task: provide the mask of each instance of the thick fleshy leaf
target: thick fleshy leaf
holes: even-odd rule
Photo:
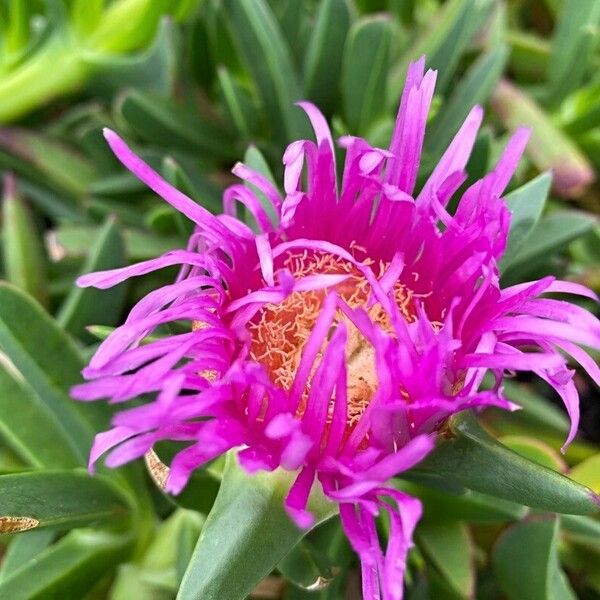
[[[283,500],[291,483],[288,473],[275,472],[250,476],[241,470],[234,455],[229,454],[219,494],[203,528],[191,561],[182,582],[178,596],[178,600],[243,600],[259,581],[270,572],[306,533],[291,521],[283,506]],[[314,493],[308,508],[315,514],[317,524],[333,515],[338,507]]]
[[[13,536],[8,546],[0,567],[0,582],[35,558],[50,545],[57,533],[50,529],[42,529],[23,532],[18,535]]]
[[[417,544],[450,586],[454,590],[464,597],[472,597],[474,591],[475,579],[474,546],[467,525],[457,521],[444,521],[432,522],[424,521],[419,526],[416,533]]]
[[[220,66],[217,70],[217,75],[221,94],[229,117],[239,134],[247,138],[256,130],[259,117],[256,106],[249,91],[242,86],[235,78],[226,67]]]
[[[562,5],[558,21],[553,38],[548,77],[547,96],[550,103],[557,104],[571,92],[578,87],[590,68],[594,50],[598,44],[598,27],[600,27],[600,3],[594,0],[566,0]]]
[[[598,221],[595,216],[582,212],[562,210],[557,210],[541,218],[528,236],[526,241],[522,244],[518,253],[511,256],[511,261],[505,272],[514,278],[515,273],[521,274],[523,270],[531,269],[536,263],[558,252],[570,242],[578,238],[595,227]]]
[[[292,60],[290,49],[268,4],[263,0],[225,0],[224,4],[226,17],[231,28],[240,58],[245,64],[272,125],[274,135],[279,141],[284,142],[304,136],[306,129],[300,113],[292,104],[301,98],[301,90]]]
[[[345,120],[354,134],[364,134],[381,114],[385,106],[386,86],[392,29],[388,17],[363,17],[351,27],[345,47],[341,86]]]
[[[348,0],[323,0],[320,4],[317,12],[315,25],[311,35],[305,56],[304,65],[304,89],[306,97],[313,101],[325,114],[329,114],[334,108],[339,92],[339,77],[341,69],[344,45],[351,21],[350,8]]]
[[[598,511],[600,502],[598,497],[589,489],[552,470],[535,463],[521,456],[504,446],[483,430],[470,412],[464,412],[450,419],[448,426],[451,437],[440,442],[436,450],[415,469],[407,472],[417,476],[421,473],[434,480],[450,481],[476,491],[542,510],[571,514],[586,514]]]
[[[543,442],[533,437],[517,435],[508,435],[499,439],[501,443],[519,454],[532,461],[559,472],[564,473],[567,468],[565,463],[560,456],[558,452]],[[571,478],[577,481],[577,478]]]
[[[172,148],[196,152],[201,151],[217,157],[230,157],[232,153],[232,146],[229,134],[213,121],[201,117],[200,114],[161,96],[136,90],[132,90],[120,98],[117,108],[118,113],[133,130],[144,140],[158,144],[164,148]]]
[[[130,552],[132,540],[131,536],[82,529],[71,532],[56,543],[40,553],[35,559],[14,572],[0,583],[0,597],[15,600],[23,600],[59,598],[85,598],[87,592],[94,587],[97,581],[111,572],[119,562],[124,560]]]
[[[503,45],[499,45],[483,55],[473,64],[453,90],[449,98],[428,130],[425,140],[425,147],[427,152],[437,159],[442,155],[461,125],[474,104],[484,104],[487,100],[498,80],[505,66],[508,54],[507,47]]]
[[[428,66],[439,71],[436,89],[438,93],[443,91],[451,79],[462,55],[468,47],[474,35],[482,26],[494,3],[492,0],[450,0],[441,7],[429,22],[425,30],[407,50],[400,61],[393,68],[390,75],[390,93],[388,100],[392,107],[396,107],[403,88],[407,69],[410,62],[422,55],[426,55]]]
[[[452,493],[432,488],[412,482],[396,480],[398,487],[411,495],[419,498],[424,506],[424,514],[430,519],[435,519],[463,521],[471,523],[495,523],[518,520],[527,514],[528,509],[524,506],[495,497],[465,489],[460,493]]]
[[[115,528],[126,524],[130,514],[130,506],[127,498],[114,483],[100,475],[93,477],[82,470],[59,471],[55,470],[46,470],[42,472],[31,472],[0,476],[0,531],[7,533],[30,529],[48,527],[61,530],[88,525],[100,525]]]
[[[594,169],[586,157],[569,137],[552,122],[548,114],[529,96],[514,84],[501,79],[492,96],[491,105],[507,128],[514,130],[526,123],[532,131],[526,152],[538,169],[553,171],[553,185],[556,192],[561,196],[569,198],[581,196],[595,179]]]
[[[600,494],[600,453],[599,453],[576,465],[570,472],[570,477],[574,480],[589,487],[597,493]]]
[[[512,526],[501,535],[494,550],[492,562],[498,581],[509,600],[575,600],[576,596],[572,590],[564,573],[560,567],[558,557],[558,518],[549,516],[529,520]]]
[[[36,224],[32,215],[18,191],[16,181],[13,175],[7,174],[4,178],[2,209],[3,232],[2,241],[6,279],[35,298],[43,305],[47,304],[48,298],[48,288],[46,259]]]
[[[123,284],[107,291],[90,288],[81,288],[74,285],[59,311],[57,318],[59,324],[64,330],[81,337],[85,331],[85,327],[91,324],[116,325],[123,309],[127,290],[127,286]],[[127,262],[123,240],[115,219],[108,219],[99,232],[95,242],[90,248],[87,258],[82,269],[82,273],[87,273],[125,266]]]
[[[6,358],[0,355],[0,432],[4,441],[30,466],[36,468],[47,468],[76,467],[82,464],[72,437],[61,421]]]
[[[512,214],[510,234],[507,248],[503,256],[501,264],[502,269],[507,269],[515,258],[540,218],[546,202],[552,179],[550,173],[544,173],[504,197],[508,207]]]
[[[328,556],[308,540],[303,539],[291,550],[277,566],[278,571],[288,580],[300,588],[315,592],[328,587],[339,570],[331,561]]]

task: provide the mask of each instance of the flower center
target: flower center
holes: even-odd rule
[[[250,352],[252,359],[264,365],[275,384],[286,390],[290,390],[300,363],[304,347],[320,314],[328,290],[316,290],[303,292],[293,292],[281,304],[266,304],[249,326],[252,337]],[[352,308],[360,307],[367,311],[372,321],[386,331],[392,331],[388,315],[378,303],[366,308],[372,289],[365,277],[351,262],[325,252],[310,252],[306,250],[301,253],[288,252],[282,264],[297,278],[319,274],[345,274],[349,277],[334,288],[341,298]],[[365,411],[377,388],[374,349],[352,322],[338,309],[334,322],[346,324],[348,334],[345,352],[347,375],[348,426],[353,427]],[[411,323],[416,317],[412,291],[398,282],[393,289],[397,305],[406,320]],[[298,409],[299,416],[304,412],[314,373],[326,347],[326,340],[318,355]],[[387,269],[388,265],[382,262],[379,266],[380,276]]]

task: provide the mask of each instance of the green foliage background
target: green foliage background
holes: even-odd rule
[[[174,276],[172,270],[128,283],[107,292],[73,287],[80,273],[126,265],[184,245],[191,226],[120,167],[103,142],[102,127],[116,128],[166,178],[210,210],[219,211],[221,190],[233,180],[229,171],[238,158],[279,182],[282,172],[281,155],[288,141],[311,134],[295,100],[308,98],[318,104],[332,123],[335,136],[351,132],[383,147],[388,144],[407,65],[423,54],[439,74],[420,177],[426,177],[474,103],[486,106],[486,119],[469,166],[470,180],[480,177],[499,154],[511,130],[522,124],[532,127],[532,138],[507,198],[514,217],[509,246],[502,268],[506,285],[552,273],[600,290],[600,189],[596,180],[600,161],[600,1],[592,0],[0,0],[0,170],[4,175],[0,238],[0,547],[0,599],[240,600],[244,597],[333,600],[360,597],[357,563],[330,508],[315,497],[312,506],[322,523],[304,537],[288,522],[281,506],[285,477],[243,477],[230,456],[196,475],[181,497],[169,498],[159,490],[172,447],[162,446],[143,463],[89,477],[85,469],[94,433],[107,428],[112,408],[75,403],[67,396],[87,358],[138,298]],[[407,595],[412,600],[467,598],[523,600],[600,599],[600,522],[588,488],[600,493],[600,406],[597,389],[583,375],[577,379],[583,402],[582,434],[563,457],[558,452],[568,429],[565,417],[537,381],[510,381],[506,393],[525,409],[510,415],[491,410],[480,416],[462,415],[449,422],[446,439],[431,457],[396,484],[422,499],[426,509],[407,568]]]

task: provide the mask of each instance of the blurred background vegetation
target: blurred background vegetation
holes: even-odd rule
[[[438,84],[429,121],[420,178],[426,178],[473,104],[484,104],[487,116],[468,168],[471,182],[492,166],[511,130],[523,124],[533,128],[530,143],[514,182],[510,202],[519,222],[502,266],[506,284],[552,274],[582,283],[600,292],[600,188],[596,177],[600,162],[600,0],[0,0],[0,170],[3,174],[0,255],[0,323],[0,515],[45,514],[36,530],[1,538],[0,598],[109,598],[174,599],[219,482],[203,473],[180,499],[166,499],[140,465],[114,473],[105,470],[93,481],[82,471],[94,431],[111,416],[102,410],[69,402],[68,393],[84,361],[138,298],[175,275],[169,270],[103,291],[73,287],[80,273],[122,266],[185,245],[191,226],[116,163],[102,137],[102,127],[117,129],[167,179],[210,210],[219,211],[222,190],[233,180],[229,170],[238,158],[280,182],[282,152],[291,140],[312,135],[295,100],[310,99],[328,116],[335,136],[349,133],[364,136],[374,145],[388,145],[408,63],[425,53],[428,67],[438,69]],[[504,507],[480,494],[458,496],[414,485],[428,510],[410,560],[409,598],[470,598],[511,598],[600,598],[600,522],[584,517],[528,519],[517,504]],[[581,376],[582,435],[564,458],[557,454],[566,430],[565,418],[534,382],[514,380],[508,392],[528,409],[515,416],[489,411],[483,419],[488,429],[515,451],[600,491],[600,406],[597,389]],[[316,532],[255,591],[256,598],[358,598],[356,565],[336,523]],[[508,567],[531,542],[530,571],[523,577]],[[317,576],[333,583],[321,592],[305,592]],[[0,520],[0,530],[11,533],[27,524]],[[37,513],[31,509],[43,488],[46,499]],[[44,511],[54,500],[63,510]]]

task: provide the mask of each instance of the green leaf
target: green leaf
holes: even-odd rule
[[[0,476],[0,532],[9,533],[25,529],[49,527],[61,530],[89,525],[115,527],[122,526],[128,522],[130,507],[128,500],[115,484],[101,475],[91,476],[83,470],[47,470],[40,472],[31,472]]]
[[[229,454],[219,494],[203,528],[191,561],[182,582],[177,600],[243,600],[259,581],[268,574],[306,533],[298,528],[289,518],[283,506],[283,500],[291,483],[288,473],[282,472],[264,473],[253,475],[246,474],[237,466],[235,455]],[[338,508],[314,493],[309,508],[315,515],[317,524],[333,515]]]
[[[244,163],[252,169],[263,175],[266,178],[277,188],[278,187],[273,174],[265,158],[258,148],[252,145],[247,148],[244,157]],[[273,224],[277,224],[278,220],[275,210],[271,202],[259,188],[248,182],[244,182],[244,185],[254,192],[269,216]]]
[[[32,296],[42,304],[46,304],[48,299],[46,268],[46,257],[40,240],[41,236],[37,229],[31,214],[17,190],[14,176],[6,173],[4,182],[2,213],[3,223],[3,249],[6,279]]]
[[[77,530],[70,533],[38,555],[36,559],[24,565],[0,583],[0,597],[15,600],[51,600],[84,598],[89,590],[103,577],[109,574],[116,565],[127,557],[131,549],[131,537],[95,531]]]
[[[171,20],[163,19],[157,35],[151,46],[143,52],[133,55],[119,55],[88,51],[83,54],[82,60],[91,69],[94,74],[88,86],[91,93],[95,92],[104,96],[111,96],[122,89],[124,82],[130,87],[158,93],[166,96],[170,94],[175,84],[178,66],[177,42],[175,26]]]
[[[271,123],[275,137],[281,142],[285,142],[302,137],[305,130],[300,112],[292,104],[301,98],[300,87],[292,60],[290,49],[268,4],[263,0],[224,0],[225,15],[228,20],[239,55],[250,75]]]
[[[258,114],[251,95],[235,78],[224,66],[219,66],[217,70],[217,74],[223,101],[229,117],[239,134],[246,138],[250,137],[252,132],[256,131],[258,122]]]
[[[469,489],[542,510],[572,514],[586,514],[598,511],[598,499],[591,490],[552,470],[530,461],[504,446],[483,430],[469,411],[457,415],[449,420],[449,432],[453,436],[441,442],[433,453],[416,468],[406,473],[418,475],[422,473],[432,478],[456,483]]]
[[[57,533],[50,529],[41,529],[23,532],[18,535],[13,536],[8,546],[6,553],[3,557],[0,569],[0,582],[35,558],[50,545]]]
[[[495,497],[465,489],[460,493],[445,492],[412,482],[396,480],[395,484],[404,491],[419,498],[424,506],[424,514],[431,520],[448,520],[465,521],[471,523],[494,523],[517,520],[523,517],[529,511],[526,507]]]
[[[354,23],[349,32],[344,51],[341,85],[344,117],[352,132],[358,135],[366,132],[371,124],[381,115],[385,107],[386,85],[392,31],[389,18],[384,16],[365,17]]]
[[[35,468],[75,467],[81,464],[76,447],[70,433],[65,427],[63,423],[29,385],[8,359],[0,353],[0,431],[5,441],[26,463]]]
[[[542,517],[517,524],[505,531],[498,540],[492,558],[492,564],[498,580],[508,599],[513,600],[575,600],[576,596],[569,586],[568,581],[560,567],[558,557],[558,519],[554,517]]]
[[[474,592],[475,580],[474,547],[470,535],[468,527],[462,523],[456,521],[436,522],[423,521],[419,526],[416,533],[416,539],[419,546],[452,589],[465,597],[472,597]]]
[[[440,158],[474,104],[484,104],[487,100],[504,69],[508,55],[507,46],[500,45],[480,56],[476,62],[470,67],[464,76],[454,88],[452,93],[435,120],[428,128],[426,139],[426,150],[435,158]]]
[[[594,51],[598,44],[600,21],[600,3],[594,0],[567,0],[563,3],[553,39],[549,67],[547,92],[549,101],[554,104],[560,103],[569,93],[577,88],[589,70],[594,56]]]
[[[575,466],[570,473],[570,477],[574,480],[582,484],[587,486],[595,492],[600,494],[600,452]]]
[[[117,101],[116,112],[138,136],[145,141],[157,144],[161,147],[194,152],[203,152],[218,157],[230,157],[233,151],[230,134],[212,120],[204,118],[198,113],[187,107],[183,106],[163,97],[138,90],[129,90]]]
[[[85,405],[72,401],[68,395],[71,386],[81,381],[80,372],[83,367],[83,360],[72,341],[40,306],[17,289],[5,283],[0,283],[0,349],[7,355],[18,370],[26,377],[27,381],[69,433],[81,465],[87,464],[87,458],[95,431],[104,429],[106,425],[105,413],[103,407]]]
[[[47,181],[58,189],[79,196],[84,194],[95,175],[95,169],[86,159],[72,149],[47,136],[41,135],[28,130],[4,127],[0,131],[0,147],[4,149],[25,161],[41,175],[43,181]]]
[[[319,6],[314,27],[306,51],[304,63],[304,88],[306,96],[312,100],[325,114],[329,114],[334,110],[339,91],[339,78],[341,70],[344,46],[351,21],[350,7],[348,0],[323,0]]]
[[[563,197],[580,197],[595,178],[594,169],[586,157],[569,137],[552,122],[548,114],[529,96],[519,88],[505,80],[501,80],[492,95],[491,104],[494,110],[507,128],[513,130],[524,125],[531,127],[531,136],[525,152],[540,171],[551,170],[553,174],[553,185],[556,192]]]
[[[507,268],[518,254],[519,250],[523,245],[539,220],[545,206],[552,179],[551,174],[544,173],[510,193],[505,198],[506,203],[512,214],[510,233],[507,248],[502,259],[501,266],[503,270]]]
[[[430,20],[428,25],[423,32],[408,49],[391,71],[390,76],[390,93],[387,99],[395,109],[398,105],[404,85],[408,64],[423,54],[427,57],[427,63],[431,68],[439,70],[438,74],[437,87],[438,92],[443,92],[451,79],[462,55],[470,44],[473,36],[482,26],[494,3],[490,0],[450,0],[444,4]]]
[[[126,298],[127,286],[123,284],[107,290],[97,290],[93,288],[80,288],[74,284],[71,291],[58,312],[57,321],[63,329],[77,336],[82,336],[87,325],[91,324],[116,325],[120,319]],[[121,267],[127,264],[123,240],[115,220],[109,218],[101,229],[94,243],[91,247],[86,261],[83,266],[82,273],[87,273]]]
[[[300,588],[314,592],[327,588],[333,579],[339,571],[333,564],[326,554],[321,551],[313,544],[304,538],[289,552],[277,566],[278,571],[288,580]]]
[[[537,262],[555,254],[570,242],[585,234],[597,225],[597,217],[581,212],[566,210],[557,210],[541,218],[529,235],[517,254],[512,256],[506,272],[512,276],[523,269],[529,268]]]
[[[521,455],[530,460],[546,467],[562,473],[566,472],[567,466],[556,450],[555,450],[545,443],[535,438],[521,435],[506,435],[498,439],[502,444]],[[571,476],[571,479],[577,480]]]

